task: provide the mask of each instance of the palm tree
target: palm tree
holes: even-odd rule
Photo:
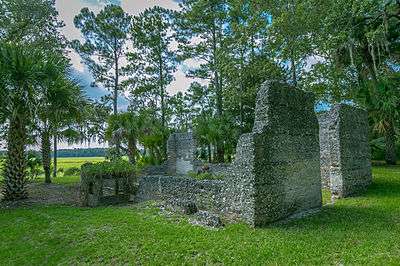
[[[374,83],[373,90],[371,88],[372,94],[370,108],[370,113],[374,122],[374,130],[383,135],[385,139],[385,162],[390,165],[395,165],[397,160],[396,151],[396,126],[397,122],[400,117],[400,74],[396,73],[388,73],[387,76],[384,76]]]
[[[38,130],[40,134],[41,142],[41,148],[43,163],[43,167],[45,174],[45,183],[51,183],[51,177],[50,173],[51,165],[51,139],[53,136],[54,154],[53,176],[56,176],[57,168],[57,144],[58,138],[62,137],[61,134],[66,128],[74,123],[79,123],[82,116],[81,113],[82,107],[86,102],[81,89],[77,83],[67,77],[67,71],[60,71],[56,77],[49,76],[43,91],[40,103],[38,115],[40,122],[40,126]],[[65,65],[65,69],[67,69],[67,65]]]
[[[7,124],[7,151],[4,174],[5,179],[4,186],[4,198],[7,200],[15,200],[22,199],[27,197],[27,192],[25,187],[26,179],[26,166],[27,162],[25,149],[28,138],[28,128],[35,118],[36,110],[41,91],[40,87],[42,83],[46,78],[46,74],[57,69],[57,60],[53,60],[52,55],[47,55],[42,51],[26,46],[11,44],[2,44],[0,47],[0,116],[1,122]]]
[[[127,112],[109,116],[108,127],[106,131],[106,138],[112,142],[116,139],[121,140],[127,145],[125,149],[129,159],[129,163],[136,164],[137,148],[137,142],[139,135],[140,125],[140,121],[139,117],[134,114],[130,112]]]

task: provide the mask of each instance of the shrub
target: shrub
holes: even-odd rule
[[[27,161],[28,175],[28,179],[33,180],[37,178],[37,176],[41,174],[41,170],[42,162],[41,158],[38,154],[37,152],[29,151],[27,155]]]
[[[82,165],[81,169],[82,175],[87,176],[92,176],[98,178],[109,178],[111,177],[116,178],[120,178],[129,177],[135,173],[135,167],[127,161],[123,160],[118,160],[111,162],[107,161],[95,163],[86,163]]]
[[[86,163],[81,166],[81,181],[84,186],[94,182],[100,179],[121,179],[129,184],[129,190],[133,193],[135,183],[137,182],[135,172],[135,167],[127,161],[123,160],[117,160],[111,162],[107,161],[96,163]]]
[[[81,169],[77,167],[73,167],[66,169],[64,172],[64,176],[73,176],[80,175]]]

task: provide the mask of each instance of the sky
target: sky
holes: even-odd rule
[[[178,0],[56,0],[56,7],[59,13],[59,18],[65,23],[65,27],[62,30],[63,34],[70,40],[75,39],[82,39],[79,30],[75,28],[73,21],[74,17],[78,14],[82,8],[87,7],[92,11],[96,13],[100,11],[107,3],[118,4],[128,13],[132,15],[138,15],[146,9],[156,6],[160,6],[166,8],[175,10],[179,9]],[[85,87],[87,95],[92,98],[99,98],[108,92],[103,88],[94,88],[89,86],[93,80],[88,70],[82,62],[78,54],[71,52],[70,55],[74,70],[74,74]],[[184,92],[190,85],[193,80],[186,77],[185,70],[186,70],[197,63],[192,61],[187,61],[180,65],[174,75],[175,79],[167,88],[167,91],[172,95],[180,91]],[[120,99],[119,103],[122,110],[126,109],[128,104],[126,100]]]
[[[56,0],[56,7],[59,13],[59,18],[65,23],[65,27],[61,30],[68,40],[78,39],[82,40],[81,35],[79,30],[75,28],[73,21],[74,17],[78,14],[82,8],[87,7],[92,11],[98,13],[105,5],[109,3],[121,5],[122,8],[128,13],[132,15],[138,15],[146,9],[156,6],[160,6],[166,8],[175,10],[179,9],[178,0]],[[93,79],[87,68],[82,64],[80,56],[74,52],[71,51],[70,56],[73,67],[73,74],[81,83],[85,88],[86,94],[91,98],[98,99],[102,96],[108,94],[106,89],[99,87],[91,87],[90,84],[92,83]],[[174,75],[175,79],[167,88],[168,93],[172,95],[180,91],[184,92],[190,85],[193,80],[186,77],[185,72],[184,71],[197,64],[191,60],[180,65]],[[83,144],[69,145],[62,143],[59,148],[72,148],[89,147]],[[123,110],[127,109],[128,103],[125,99],[119,99],[119,107]],[[90,147],[102,147],[104,144],[91,143]]]

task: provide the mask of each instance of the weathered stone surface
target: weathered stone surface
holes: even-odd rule
[[[180,204],[182,208],[184,213],[188,215],[190,215],[194,214],[198,212],[198,209],[195,203],[190,201],[184,201]]]
[[[211,213],[207,211],[200,211],[196,213],[193,218],[192,221],[193,224],[205,226],[209,227],[213,227],[215,228],[223,226],[223,224],[219,216],[215,214]]]
[[[80,202],[82,206],[87,207],[96,207],[100,205],[108,205],[117,204],[130,201],[129,200],[132,195],[133,183],[132,178],[102,178],[88,179],[84,176],[81,176],[80,189]]]
[[[265,83],[260,90],[257,97],[256,114],[255,121],[252,133],[242,135],[238,142],[235,160],[226,176],[225,199],[226,207],[225,211],[239,214],[242,219],[254,226],[261,226],[297,213],[321,207],[321,186],[319,140],[319,133],[317,117],[314,111],[314,95],[277,83]]]
[[[332,193],[337,197],[346,197],[364,190],[372,183],[371,162],[371,155],[368,137],[368,116],[365,110],[344,104],[340,104],[335,106],[328,112],[319,115],[321,152],[321,173],[323,185],[331,188]]]
[[[189,178],[170,176],[142,176],[139,180],[139,186],[138,193],[136,198],[139,202],[151,200],[160,200],[164,201],[168,204],[174,206],[182,207],[182,202],[192,202],[200,210],[212,210],[217,212],[222,210],[223,198],[222,190],[224,182],[220,180],[197,180]]]
[[[184,175],[191,171],[195,171],[197,166],[195,158],[196,148],[196,143],[192,133],[175,133],[170,135],[167,144],[167,153],[168,159],[167,163],[168,167],[168,174],[173,175]]]

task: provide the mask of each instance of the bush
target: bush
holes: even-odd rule
[[[135,167],[127,161],[121,160],[111,162],[107,161],[96,163],[87,163],[82,165],[81,170],[81,181],[83,186],[87,186],[91,183],[95,183],[98,179],[118,179],[123,180],[125,184],[129,184],[126,187],[127,192],[134,193],[135,188],[135,184],[137,183],[135,172]]]
[[[37,178],[37,176],[41,174],[42,159],[41,158],[36,152],[28,151],[27,158],[27,162],[28,176],[27,176],[29,180],[33,180]]]
[[[82,176],[92,177],[97,178],[111,178],[109,177],[117,178],[121,178],[130,177],[135,174],[135,167],[127,161],[121,160],[111,162],[107,161],[95,163],[86,163],[82,165],[81,170]]]
[[[64,176],[73,176],[80,175],[81,171],[81,169],[77,167],[73,167],[66,169],[64,172]]]
[[[374,139],[370,141],[371,150],[372,156],[372,160],[385,160],[385,141],[384,137],[379,137],[381,138]],[[400,142],[397,142],[396,145],[396,150],[397,158],[400,159]]]

